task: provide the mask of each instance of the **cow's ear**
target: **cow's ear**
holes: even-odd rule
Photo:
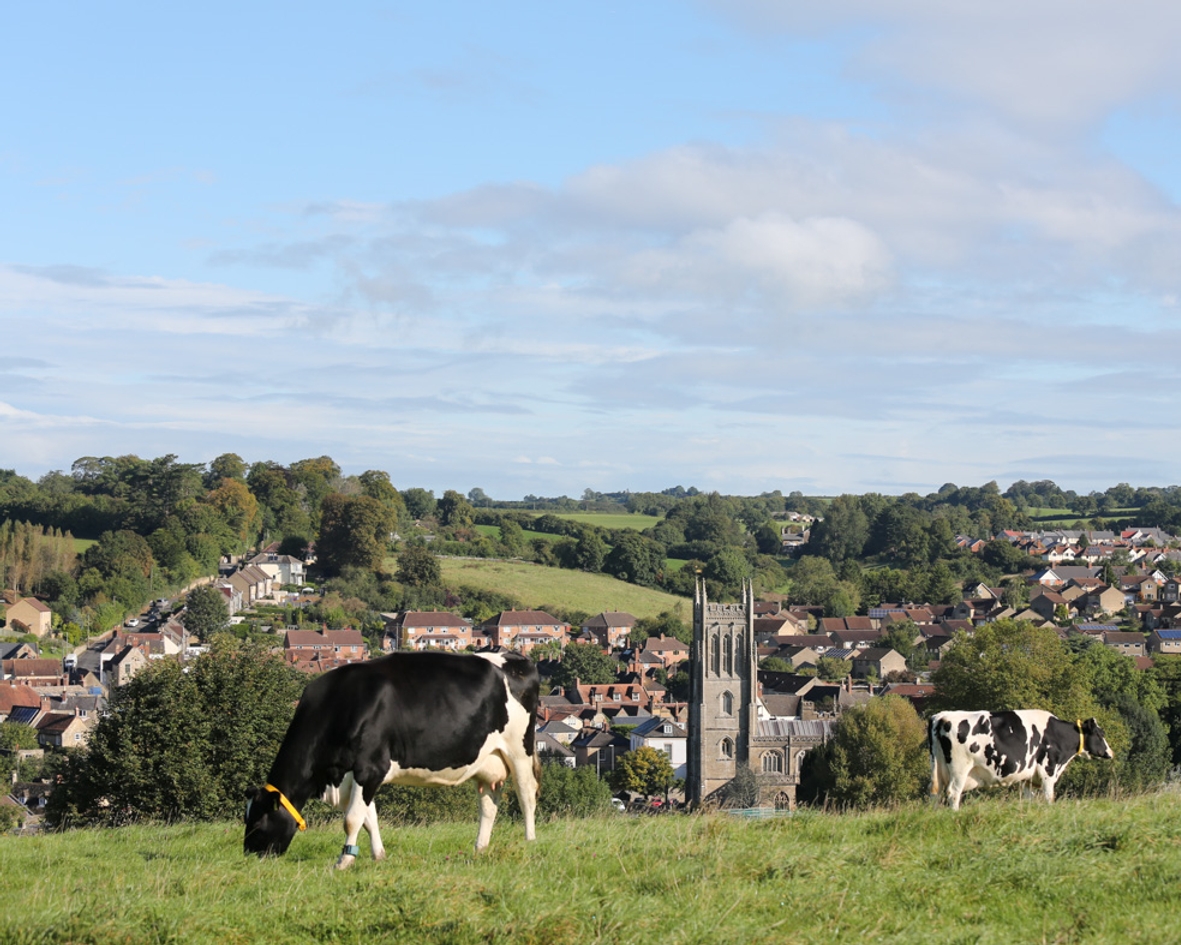
[[[253,802],[259,798],[263,790],[261,787],[256,786],[246,789],[244,800],[248,803]]]

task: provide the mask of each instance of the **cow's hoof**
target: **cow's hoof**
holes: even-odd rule
[[[338,860],[335,867],[338,870],[345,870],[352,866],[356,860],[356,856],[342,854]]]
[[[386,859],[387,855],[386,851],[383,849],[373,852],[373,857],[375,861],[382,861]]]

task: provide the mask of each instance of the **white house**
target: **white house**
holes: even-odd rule
[[[665,753],[674,769],[674,777],[685,778],[687,774],[688,744],[687,731],[683,726],[667,718],[655,716],[638,726],[630,734],[630,750],[634,751],[645,746],[654,748]]]

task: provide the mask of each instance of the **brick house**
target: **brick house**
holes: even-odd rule
[[[550,642],[557,642],[564,647],[569,640],[570,625],[555,618],[547,613],[539,611],[504,611],[476,626],[473,631],[473,636],[484,636],[490,646],[527,653],[536,646]]]
[[[290,630],[285,633],[284,642],[284,656],[287,661],[293,663],[331,660],[338,663],[353,662],[368,659],[368,646],[360,632],[352,629],[338,630],[326,630],[306,631]]]

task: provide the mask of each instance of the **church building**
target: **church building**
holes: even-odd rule
[[[708,601],[704,579],[698,578],[695,591],[693,637],[690,658],[689,736],[686,799],[693,808],[723,803],[726,789],[742,765],[750,767],[760,783],[759,807],[794,808],[801,763],[807,751],[828,739],[833,721],[770,718],[761,706],[755,641],[753,585],[746,583],[739,603],[716,603]]]

